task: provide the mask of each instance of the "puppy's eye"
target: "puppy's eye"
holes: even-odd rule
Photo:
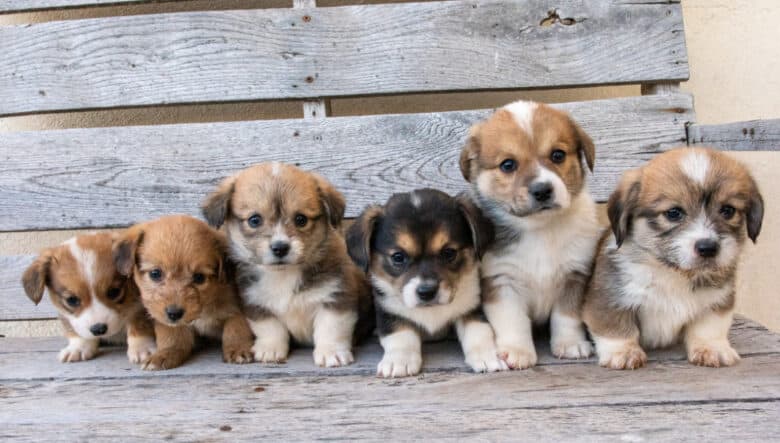
[[[122,292],[121,293],[121,288],[117,287],[111,287],[113,288],[109,288],[106,294],[107,298],[111,300],[115,300],[119,298]]]
[[[562,150],[558,149],[556,149],[551,152],[550,156],[550,160],[554,163],[558,164],[563,163],[566,157],[566,153]]]
[[[262,217],[258,214],[252,214],[246,221],[248,226],[252,228],[256,228],[262,225]]]
[[[449,263],[453,262],[457,257],[457,252],[455,249],[451,248],[445,248],[441,250],[440,255],[443,260]]]
[[[70,296],[65,299],[66,304],[72,308],[76,308],[81,305],[79,304],[81,303],[79,298],[75,296]]]
[[[664,213],[665,217],[670,221],[675,222],[682,220],[685,214],[683,210],[679,207],[675,207],[668,210]]]
[[[733,206],[729,205],[725,205],[721,207],[719,211],[723,218],[727,220],[730,220],[735,215],[736,211],[736,210]]]
[[[391,257],[392,263],[397,266],[400,266],[405,264],[407,260],[407,257],[405,253],[401,252],[396,252],[391,255]]]
[[[206,276],[202,273],[194,273],[192,277],[192,282],[199,285],[204,283],[206,279]]]
[[[307,225],[308,219],[305,215],[301,214],[297,214],[294,219],[295,225],[298,227],[303,227]]]
[[[163,273],[159,268],[155,268],[148,272],[148,275],[151,280],[156,282],[160,282],[163,278]]]
[[[515,160],[511,159],[506,159],[500,163],[500,168],[502,172],[509,173],[514,172],[517,168],[517,163]]]

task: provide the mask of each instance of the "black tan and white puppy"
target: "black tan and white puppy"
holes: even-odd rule
[[[245,312],[256,337],[253,349],[255,360],[262,362],[278,362],[286,360],[290,347],[290,335],[299,345],[314,345],[313,356],[317,365],[331,367],[351,364],[354,360],[352,352],[353,339],[366,334],[372,323],[370,289],[365,276],[350,260],[343,237],[339,231],[345,208],[344,198],[327,180],[317,174],[306,172],[294,166],[275,162],[257,164],[225,180],[203,203],[203,214],[213,227],[223,226],[229,237],[231,256],[238,265],[238,281]],[[369,321],[365,325],[358,318]]]
[[[643,366],[646,361],[645,349],[664,347],[682,340],[685,344],[689,361],[697,365],[714,367],[734,365],[740,358],[728,340],[735,300],[735,276],[739,254],[747,236],[755,242],[761,229],[763,214],[763,201],[756,184],[746,168],[727,155],[710,149],[681,148],[661,154],[639,169],[626,172],[608,203],[608,213],[612,229],[601,244],[594,275],[586,296],[583,315],[595,342],[600,365],[616,369],[631,369]]]
[[[128,347],[127,354],[131,363],[141,363],[156,350],[152,323],[146,314],[134,283],[117,272],[112,256],[113,235],[108,232],[74,237],[60,245],[43,251],[24,272],[22,282],[28,296],[37,306],[47,288],[51,301],[59,313],[68,345],[58,354],[61,362],[74,362],[91,359],[97,355],[100,339],[112,343],[122,342],[126,339]]]
[[[461,202],[440,191],[424,189],[392,196],[384,207],[376,206],[367,208],[347,232],[347,243],[351,257],[369,273],[373,288],[378,330],[384,355],[377,368],[378,375],[385,377],[411,376],[420,372],[422,363],[421,339],[442,337],[454,324],[465,355],[465,361],[476,373],[509,369],[498,356],[492,329],[482,315],[478,260],[482,245],[490,239],[489,224],[482,220],[477,208],[467,200]]]
[[[127,230],[114,245],[114,259],[118,270],[123,274],[132,277],[139,289],[142,302],[153,319],[158,350],[145,361],[143,369],[152,370],[170,369],[181,366],[191,354],[198,336],[222,340],[223,360],[230,363],[246,363],[252,361],[251,347],[254,337],[242,312],[227,256],[227,243],[223,234],[210,228],[206,223],[189,216],[175,215],[135,225]]]
[[[537,356],[532,337],[532,325],[550,322],[552,354],[562,358],[583,358],[591,355],[592,347],[586,337],[580,314],[581,302],[592,267],[596,246],[602,230],[598,223],[596,207],[586,187],[586,169],[593,169],[595,150],[591,138],[565,113],[543,104],[520,101],[502,107],[485,121],[473,126],[460,158],[461,171],[471,186],[470,195],[495,226],[495,240],[485,252],[482,262],[482,282],[485,314],[495,330],[498,352],[511,368],[527,368],[536,364]]]

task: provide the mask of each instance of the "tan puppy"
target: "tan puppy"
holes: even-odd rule
[[[763,201],[755,182],[743,166],[727,155],[711,149],[681,148],[661,154],[641,168],[625,173],[618,188],[609,199],[608,210],[612,231],[602,241],[593,278],[584,304],[584,319],[595,341],[600,365],[616,369],[631,369],[643,366],[647,359],[643,348],[663,347],[684,340],[689,360],[694,364],[713,367],[734,365],[740,358],[728,341],[735,299],[735,275],[739,256],[746,236],[755,241],[760,232],[763,216]]]
[[[485,121],[474,126],[460,159],[462,174],[472,184],[471,196],[495,226],[495,240],[487,249],[482,260],[482,285],[485,314],[495,330],[498,352],[511,368],[526,368],[536,364],[537,358],[532,337],[532,324],[550,322],[551,348],[554,355],[565,358],[586,358],[593,348],[586,338],[580,315],[581,302],[602,228],[598,224],[595,205],[585,186],[586,168],[593,169],[595,151],[592,139],[566,114],[543,104],[519,101],[501,108]]]
[[[146,314],[134,283],[116,271],[112,255],[113,234],[101,233],[75,237],[58,246],[44,250],[23,274],[22,283],[29,298],[38,305],[47,287],[52,302],[59,313],[69,343],[59,354],[60,361],[69,362],[88,360],[96,356],[101,338],[109,342],[123,341],[126,333],[128,347],[127,354],[131,363],[141,363],[154,352],[155,346],[152,323]]]
[[[229,265],[226,261],[226,244],[224,236],[208,227],[205,223],[189,216],[170,216],[136,225],[127,230],[114,247],[114,257],[118,270],[125,275],[132,275],[140,291],[142,301],[154,321],[158,350],[144,363],[144,369],[155,370],[179,367],[190,355],[198,335],[222,340],[223,358],[228,363],[245,363],[251,361],[252,333],[241,311],[234,285],[228,275]]]
[[[370,288],[364,274],[348,258],[344,239],[339,231],[345,208],[343,196],[321,176],[303,171],[296,167],[275,162],[256,165],[224,180],[219,187],[203,204],[204,215],[212,226],[224,226],[229,238],[231,255],[238,264],[238,281],[246,313],[256,337],[253,350],[255,359],[261,362],[277,362],[287,359],[290,335],[299,344],[314,345],[314,361],[321,366],[342,366],[353,362],[352,348],[353,336],[360,312],[365,313],[358,327],[358,338],[369,331],[372,322]]]

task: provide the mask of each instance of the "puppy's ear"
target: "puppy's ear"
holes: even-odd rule
[[[746,212],[748,237],[755,243],[762,227],[764,211],[764,201],[756,183],[753,180],[749,205]]]
[[[474,178],[476,166],[475,162],[479,155],[480,149],[480,124],[475,124],[470,129],[467,141],[460,154],[459,164],[461,172],[466,181],[470,182]]]
[[[322,202],[330,223],[335,228],[339,228],[345,213],[346,204],[344,196],[325,178],[317,174],[313,174],[317,182],[320,198]]]
[[[369,268],[371,253],[371,242],[376,224],[380,220],[384,213],[383,207],[378,206],[369,206],[363,212],[348,229],[346,233],[346,242],[349,255],[356,264],[366,272]]]
[[[23,273],[22,282],[25,292],[35,305],[39,304],[42,298],[46,284],[47,284],[52,257],[50,251],[47,250],[34,260]]]
[[[215,191],[212,192],[203,202],[201,206],[202,212],[209,225],[218,228],[224,223],[230,211],[230,201],[234,192],[235,182],[235,177],[228,177],[222,181]]]
[[[229,257],[229,243],[226,236],[221,231],[215,231],[215,249],[218,254],[218,259],[216,272],[217,278],[220,282],[232,282],[235,275],[235,266]]]
[[[611,227],[616,239],[617,246],[620,247],[628,234],[630,230],[633,217],[633,213],[637,206],[640,188],[641,170],[637,169],[628,171],[624,173],[617,188],[609,198],[607,206],[607,212]]]
[[[473,244],[478,258],[481,258],[488,245],[492,242],[494,235],[494,231],[492,223],[485,217],[482,212],[465,193],[461,193],[457,197],[459,208],[470,228]]]
[[[592,172],[594,168],[596,155],[594,142],[591,138],[577,123],[572,120],[572,124],[578,139],[578,152],[584,158],[589,169]]]
[[[113,244],[112,249],[112,253],[116,268],[119,273],[125,276],[131,276],[136,263],[137,250],[143,239],[144,232],[138,225],[130,228],[118,237],[118,238]]]

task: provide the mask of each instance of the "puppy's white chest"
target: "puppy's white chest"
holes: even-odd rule
[[[202,316],[189,324],[194,328],[198,335],[214,339],[221,339],[223,322],[217,319],[213,316]]]

